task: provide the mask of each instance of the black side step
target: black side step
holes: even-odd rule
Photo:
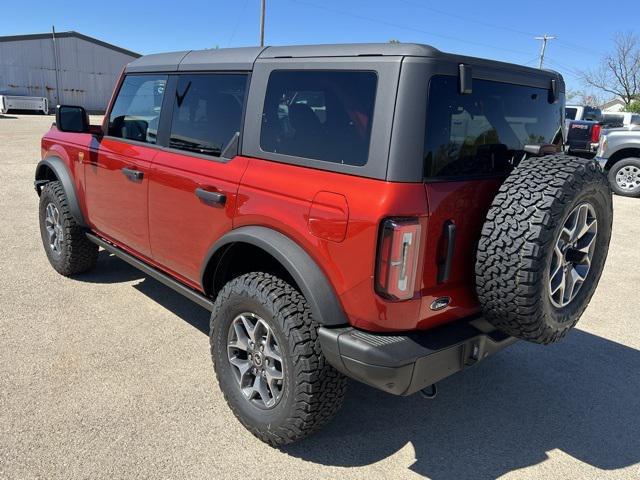
[[[168,275],[140,260],[116,246],[111,244],[91,233],[86,233],[87,238],[94,243],[123,260],[129,264],[193,301],[207,310],[212,311],[213,307],[213,301],[202,294],[173,279]]]

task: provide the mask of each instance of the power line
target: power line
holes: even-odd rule
[[[547,44],[548,41],[557,38],[554,36],[550,36],[545,33],[543,36],[537,36],[533,38],[537,40],[542,40],[542,44],[539,59],[539,68],[541,69],[543,66],[545,52]]]
[[[380,20],[362,15],[309,2],[300,0],[291,0],[292,2],[328,11],[355,18],[404,30],[411,31],[458,42],[499,50],[520,55],[530,55],[530,52],[526,52],[492,45],[468,40],[457,37],[435,33],[422,29],[383,20]]]
[[[239,15],[233,29],[230,37],[228,41],[227,42],[227,47],[229,47],[235,36],[240,23],[243,19],[244,15],[248,2],[248,0],[245,0]]]
[[[480,25],[494,29],[498,29],[529,37],[536,35],[534,33],[499,24],[492,23],[461,15],[440,10],[414,1],[406,0],[399,0],[403,3],[430,11],[437,14]],[[593,49],[586,48],[566,41],[556,39],[559,46],[563,48],[570,49],[582,53],[593,54]]]
[[[434,12],[435,13],[464,21],[481,25],[495,29],[500,29],[529,37],[535,35],[535,33],[519,30],[508,26],[495,24],[472,18],[436,9],[430,6],[407,0],[399,0],[403,3]]]

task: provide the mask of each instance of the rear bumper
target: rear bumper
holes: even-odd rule
[[[474,365],[485,358],[514,343],[516,339],[496,330],[483,318],[462,320],[426,331],[414,332],[404,335],[375,334],[350,327],[342,328],[319,328],[319,337],[324,355],[331,364],[345,375],[382,390],[397,395],[410,395],[457,372]]]

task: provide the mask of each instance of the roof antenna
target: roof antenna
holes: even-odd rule
[[[266,4],[266,0],[261,0],[261,6],[260,27],[260,46],[263,47],[264,45],[264,32],[265,20]]]

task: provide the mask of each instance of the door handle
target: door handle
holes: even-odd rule
[[[455,247],[456,233],[456,225],[451,220],[447,220],[444,225],[444,238],[446,242],[446,255],[443,261],[438,266],[438,283],[442,283],[448,281],[450,277]]]
[[[224,206],[226,202],[226,195],[222,193],[214,192],[206,190],[199,187],[195,189],[195,195],[199,198],[205,203],[215,206]]]
[[[122,173],[132,181],[140,181],[144,178],[144,173],[141,171],[126,167],[121,169]]]

